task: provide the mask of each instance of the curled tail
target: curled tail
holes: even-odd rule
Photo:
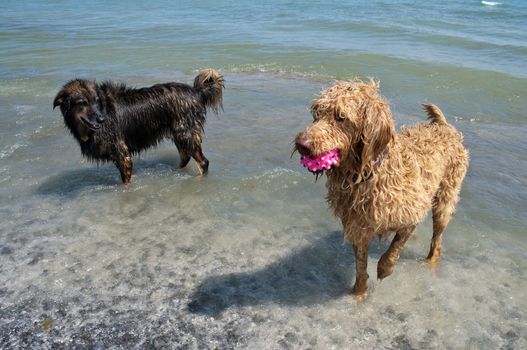
[[[218,113],[219,109],[223,109],[222,102],[222,94],[224,87],[224,80],[223,76],[216,71],[212,69],[205,69],[199,73],[196,77],[194,81],[194,89],[201,93],[202,99],[205,106],[210,108],[216,113]]]
[[[427,117],[431,124],[447,125],[448,123],[442,111],[436,105],[432,104],[422,104],[423,108],[427,113]]]

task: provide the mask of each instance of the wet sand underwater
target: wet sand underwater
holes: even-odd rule
[[[491,182],[492,173],[474,170],[507,161],[502,153],[492,154],[487,151],[492,139],[482,140],[482,135],[492,134],[497,127],[449,117],[464,134],[473,159],[457,213],[445,234],[444,252],[439,270],[431,271],[423,264],[431,235],[431,221],[427,219],[408,243],[393,275],[380,283],[370,278],[370,295],[366,303],[357,305],[348,294],[354,279],[354,257],[349,245],[343,241],[340,225],[324,203],[324,178],[316,182],[289,154],[293,132],[309,122],[308,101],[326,83],[301,77],[234,73],[225,75],[229,87],[225,96],[225,111],[218,116],[209,115],[204,149],[212,164],[208,177],[198,177],[194,166],[179,171],[177,151],[169,141],[139,157],[131,186],[123,186],[113,165],[96,166],[82,161],[76,145],[63,128],[61,119],[42,106],[51,96],[38,97],[33,108],[45,110],[47,121],[41,129],[23,131],[36,113],[30,108],[19,111],[21,146],[2,158],[4,186],[2,190],[1,284],[2,303],[0,337],[3,347],[35,346],[53,348],[174,346],[196,348],[458,348],[521,348],[525,343],[525,245],[520,235],[500,231],[481,219],[481,206],[493,197],[478,185]],[[376,262],[390,242],[374,241],[370,244],[369,275],[375,276]],[[424,120],[424,115],[396,115],[398,126]],[[519,129],[505,129],[511,143],[520,133]],[[505,157],[521,157],[512,150]],[[177,77],[185,82],[191,75]]]

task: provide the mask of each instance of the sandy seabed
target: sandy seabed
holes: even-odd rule
[[[212,164],[208,177],[197,177],[195,168],[177,170],[177,152],[168,142],[136,159],[136,171],[131,186],[121,186],[114,166],[81,163],[80,152],[57,118],[38,110],[49,98],[45,95],[32,106],[18,109],[20,123],[10,126],[17,130],[3,150],[0,178],[3,184],[0,217],[0,348],[45,348],[106,349],[111,348],[268,349],[389,348],[398,349],[475,348],[527,349],[527,316],[525,243],[514,234],[493,228],[480,213],[484,205],[495,205],[493,211],[502,214],[489,193],[478,189],[491,182],[489,173],[469,172],[457,215],[447,229],[441,266],[432,272],[423,263],[431,235],[431,220],[424,221],[406,247],[393,275],[379,283],[375,280],[376,262],[389,243],[371,241],[369,262],[370,294],[365,303],[357,305],[349,295],[354,277],[354,258],[350,247],[342,240],[341,227],[324,204],[324,179],[317,183],[288,155],[292,136],[310,120],[306,107],[310,97],[324,84],[294,77],[282,78],[239,74],[228,77],[233,94],[226,94],[225,111],[220,117],[210,116],[204,149]],[[476,168],[508,161],[502,154],[489,154],[487,145],[477,138],[494,127],[481,125],[476,133],[469,122],[460,121],[456,126],[462,128]],[[413,123],[418,117],[403,117],[402,122]]]

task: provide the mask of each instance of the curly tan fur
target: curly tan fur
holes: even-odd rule
[[[377,272],[380,279],[390,275],[407,239],[429,211],[433,211],[433,237],[427,261],[438,262],[440,255],[442,234],[454,212],[463,179],[468,167],[468,151],[462,146],[463,135],[447,122],[440,109],[433,105],[424,105],[430,123],[402,129],[400,133],[396,133],[388,103],[378,94],[379,84],[372,80],[366,82],[355,80],[350,82],[340,81],[321,93],[311,106],[314,122],[304,131],[297,134],[297,148],[302,154],[314,157],[337,148],[341,156],[340,164],[327,172],[327,199],[336,216],[341,219],[344,229],[344,236],[353,246],[356,257],[356,280],[353,292],[360,300],[367,295],[367,253],[369,240],[376,236],[387,238],[390,233],[396,232],[392,243],[379,261]],[[299,139],[310,147],[298,147]],[[351,180],[354,174],[357,181]]]

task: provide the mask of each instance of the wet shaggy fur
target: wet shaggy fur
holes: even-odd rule
[[[55,98],[53,108],[60,106],[65,124],[79,144],[83,155],[91,160],[113,162],[119,170],[123,183],[130,183],[133,167],[132,156],[153,146],[167,138],[172,139],[178,149],[180,157],[180,167],[186,167],[191,157],[194,158],[202,175],[207,172],[209,163],[201,148],[204,132],[207,107],[216,112],[222,107],[222,91],[224,87],[223,77],[211,68],[203,71],[195,78],[193,86],[173,82],[137,89],[110,82],[97,83],[90,80],[75,79],[64,85]]]
[[[440,109],[434,105],[423,105],[428,117],[429,123],[403,128],[400,133],[396,133],[388,103],[379,95],[377,82],[356,80],[349,82],[339,82],[322,93],[310,106],[314,121],[306,130],[296,136],[296,149],[302,154],[314,157],[336,148],[340,151],[341,159],[338,165],[327,172],[327,199],[336,216],[342,221],[345,239],[349,241],[353,247],[356,259],[356,280],[352,292],[360,301],[367,296],[367,252],[370,239],[377,236],[387,238],[390,233],[396,232],[391,245],[378,261],[377,276],[382,279],[390,275],[408,238],[431,209],[433,214],[433,236],[427,261],[435,264],[440,258],[442,235],[455,210],[462,182],[468,167],[469,155],[462,143],[462,134],[448,123]]]

